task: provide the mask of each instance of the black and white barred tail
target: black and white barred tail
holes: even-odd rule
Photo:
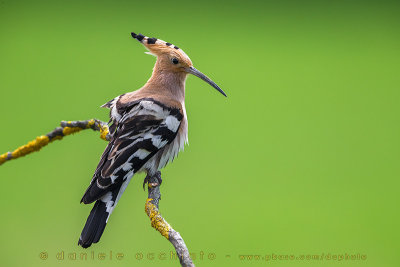
[[[97,243],[100,239],[106,226],[108,219],[112,212],[121,194],[120,185],[119,187],[108,193],[98,200],[97,200],[90,213],[88,217],[79,239],[78,244],[84,248],[90,247],[93,243]]]

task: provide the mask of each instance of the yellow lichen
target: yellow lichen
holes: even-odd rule
[[[4,163],[7,159],[8,155],[8,153],[3,153],[5,154],[0,155],[0,164]]]
[[[13,151],[10,156],[8,152],[0,155],[0,165],[9,160],[24,156],[32,152],[40,150],[41,148],[45,146],[49,143],[53,141],[62,139],[63,137],[80,131],[86,129],[90,128],[97,123],[99,124],[100,137],[104,140],[108,141],[106,136],[109,134],[109,130],[108,125],[104,124],[104,125],[93,119],[91,119],[86,124],[85,128],[77,127],[64,127],[62,132],[64,136],[56,135],[50,140],[48,136],[40,136],[35,139],[31,141],[27,144],[20,147]],[[67,125],[71,125],[73,122],[67,120]]]
[[[64,135],[68,135],[78,132],[82,130],[82,128],[78,127],[64,127],[63,129],[63,133]]]
[[[92,127],[95,123],[95,121],[96,120],[92,119],[90,121],[89,119],[87,126],[86,124],[86,128],[91,128],[91,125]]]
[[[169,224],[163,219],[157,208],[151,201],[153,200],[152,198],[148,198],[146,201],[145,207],[145,211],[151,221],[151,226],[161,233],[161,235],[168,239],[169,237],[169,231],[171,228]]]
[[[40,150],[43,146],[47,145],[49,142],[50,141],[48,136],[40,136],[33,140],[29,142],[29,143],[18,148],[11,153],[11,155],[13,159],[16,158],[23,156],[32,152]]]
[[[100,129],[100,134],[101,132],[100,138],[106,141],[107,141],[107,138],[106,138],[109,132],[109,130],[107,126],[101,126]]]

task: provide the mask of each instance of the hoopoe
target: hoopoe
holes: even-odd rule
[[[140,34],[131,33],[132,37],[142,43],[148,51],[147,53],[157,57],[152,76],[142,88],[116,97],[102,106],[110,109],[110,129],[111,139],[102,155],[89,186],[81,199],[81,203],[88,204],[96,201],[92,209],[77,244],[86,248],[99,241],[111,214],[134,174],[144,171],[149,177],[157,174],[166,164],[174,159],[187,142],[188,138],[188,126],[185,107],[185,81],[188,74],[193,74],[208,83],[225,96],[227,95],[210,79],[195,68],[190,59],[183,50],[172,44],[155,38],[150,38]]]

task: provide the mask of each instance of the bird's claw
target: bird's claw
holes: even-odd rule
[[[147,174],[143,182],[143,190],[145,190],[145,187],[146,183],[150,186],[152,187],[163,184],[162,183],[161,172],[159,171],[152,176],[148,175]]]
[[[147,174],[145,178],[144,177],[143,185],[143,189],[145,192],[145,187],[146,183],[148,183],[149,178],[148,178]]]

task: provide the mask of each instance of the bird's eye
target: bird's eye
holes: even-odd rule
[[[176,58],[172,58],[172,63],[174,64],[178,64],[179,62],[180,61]]]

